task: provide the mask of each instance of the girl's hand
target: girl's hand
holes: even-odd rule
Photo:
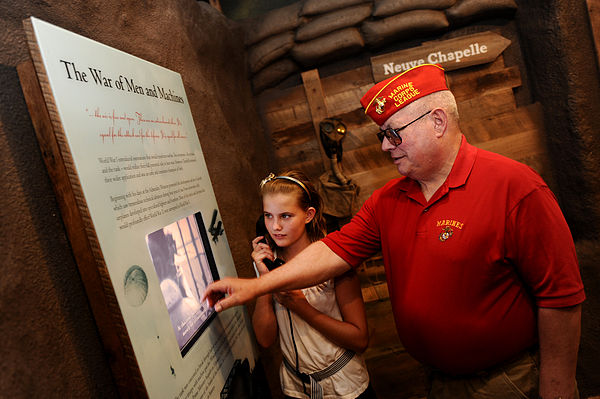
[[[285,291],[279,292],[274,294],[275,299],[282,305],[287,308],[293,311],[302,305],[308,304],[308,302],[301,290],[294,290],[290,291]]]
[[[264,263],[264,259],[274,260],[274,256],[273,252],[269,246],[265,243],[260,241],[266,237],[262,236],[259,236],[252,240],[253,251],[251,256],[255,264],[260,275],[270,272]]]

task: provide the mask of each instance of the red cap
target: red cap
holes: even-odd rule
[[[444,70],[440,65],[434,64],[423,64],[380,82],[375,85],[362,97],[361,102],[366,114],[373,119],[376,124],[381,125],[396,112],[415,100],[435,92],[445,90],[449,90],[447,86],[444,74]]]

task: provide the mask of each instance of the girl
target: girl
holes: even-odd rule
[[[257,298],[253,319],[253,326],[258,343],[265,348],[271,346],[279,335],[283,359],[280,371],[281,388],[287,397],[300,398],[338,398],[351,399],[375,398],[374,393],[369,384],[369,378],[364,361],[360,355],[368,346],[368,331],[364,306],[362,299],[359,280],[353,270],[344,275],[315,286],[301,290],[282,292]],[[287,262],[311,243],[325,237],[325,227],[321,198],[305,176],[301,172],[291,171],[278,176],[271,174],[261,182],[260,188],[263,201],[264,219],[268,234],[256,237],[252,242],[253,248],[252,257],[259,276],[269,272],[266,264],[277,259]],[[264,240],[271,242],[273,250]]]

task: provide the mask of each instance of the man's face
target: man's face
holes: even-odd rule
[[[393,144],[386,138],[383,139],[381,146],[382,150],[389,153],[400,174],[407,176],[416,180],[427,180],[433,171],[433,160],[431,155],[435,144],[433,140],[434,135],[432,129],[431,114],[428,114],[400,131],[399,134],[402,139],[402,143],[397,146]],[[401,128],[418,118],[424,113],[414,107],[408,106],[394,114],[380,126],[381,129],[392,128],[396,129]]]

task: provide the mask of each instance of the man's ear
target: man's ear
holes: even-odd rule
[[[316,209],[313,207],[309,207],[306,212],[305,224],[311,222],[314,217],[316,213]]]
[[[441,108],[435,108],[431,113],[434,124],[434,128],[436,133],[436,137],[441,137],[446,133],[448,126],[448,116],[445,110]]]

